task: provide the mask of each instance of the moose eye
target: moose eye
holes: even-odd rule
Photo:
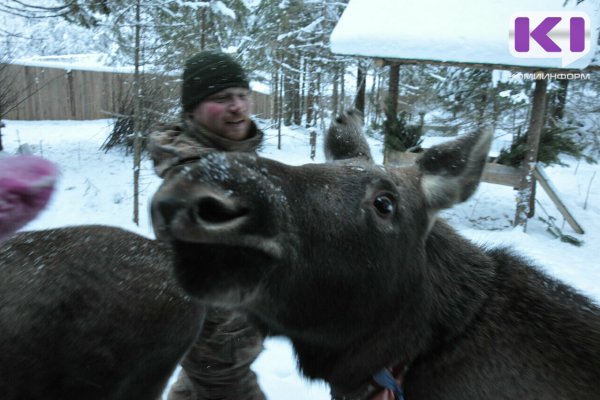
[[[373,200],[373,205],[379,214],[384,217],[387,217],[392,215],[394,211],[395,207],[395,200],[388,194],[380,194]]]

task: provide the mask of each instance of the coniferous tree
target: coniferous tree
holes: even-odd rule
[[[406,111],[402,111],[399,113],[395,112],[391,106],[387,106],[386,109],[386,118],[383,125],[383,129],[385,137],[384,141],[386,150],[401,151],[405,151],[419,145],[422,141],[423,125],[409,125],[407,118],[408,113]]]
[[[493,84],[491,70],[485,70],[469,68],[462,68],[452,67],[448,69],[448,77],[438,84],[436,88],[439,94],[441,102],[446,109],[450,111],[453,119],[460,119],[461,123],[468,125],[470,129],[480,128],[489,121],[490,109],[493,98],[491,91]]]
[[[344,3],[329,0],[321,2],[263,0],[252,12],[256,17],[249,29],[248,35],[254,39],[243,43],[241,50],[245,57],[251,70],[271,71],[275,69],[282,78],[284,98],[280,101],[284,110],[286,124],[299,123],[304,116],[306,125],[314,124],[316,107],[319,113],[323,113],[321,96],[323,86],[332,84],[334,71],[339,64],[339,57],[332,54],[329,49],[329,37],[343,10]],[[314,106],[309,112],[309,105]],[[277,92],[270,94],[277,96]]]
[[[200,51],[210,49],[231,52],[241,48],[243,44],[248,38],[246,34],[248,21],[251,10],[247,8],[244,2],[240,0],[209,0],[205,1],[168,2],[165,6],[158,9],[155,24],[156,40],[164,45],[158,51],[163,65],[170,70],[179,70],[185,59]],[[245,63],[244,57],[240,57],[239,61],[243,64]]]

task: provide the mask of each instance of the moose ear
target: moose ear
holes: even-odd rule
[[[432,147],[424,153],[417,163],[422,175],[421,185],[426,198],[428,208],[433,212],[450,207],[466,200],[474,193],[478,185],[486,162],[487,156],[493,137],[492,129],[475,134],[465,135],[453,141]]]
[[[324,142],[324,151],[327,161],[354,159],[360,159],[372,163],[373,159],[368,143],[363,132],[363,115],[357,110],[352,109],[343,112],[331,121],[331,124],[326,134]]]

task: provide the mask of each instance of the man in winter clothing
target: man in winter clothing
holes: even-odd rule
[[[182,97],[183,118],[181,122],[166,129],[152,133],[149,138],[148,149],[153,160],[157,174],[162,177],[170,167],[192,160],[199,159],[209,152],[224,151],[256,152],[263,139],[263,133],[249,117],[251,110],[249,83],[243,68],[230,56],[218,52],[204,51],[186,61],[183,74]],[[249,326],[243,316],[220,308],[212,307],[208,309],[202,332],[181,363],[182,370],[169,395],[168,400],[265,400],[264,396],[250,367],[262,349],[263,338],[255,329]]]

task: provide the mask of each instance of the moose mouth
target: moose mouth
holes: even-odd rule
[[[260,213],[252,210],[244,200],[218,188],[200,185],[192,191],[181,190],[177,196],[171,191],[157,192],[152,203],[152,215],[154,231],[158,239],[172,244],[175,256],[174,267],[177,279],[186,291],[201,300],[221,302],[226,296],[229,302],[239,302],[255,289],[270,267],[284,255],[282,242],[277,234],[273,235],[265,230]]]
[[[172,244],[174,251],[174,269],[177,280],[186,291],[199,300],[217,304],[238,305],[247,300],[249,296],[257,287],[273,263],[273,258],[267,253],[259,249],[252,247],[237,246],[212,242],[208,243],[174,240]]]

